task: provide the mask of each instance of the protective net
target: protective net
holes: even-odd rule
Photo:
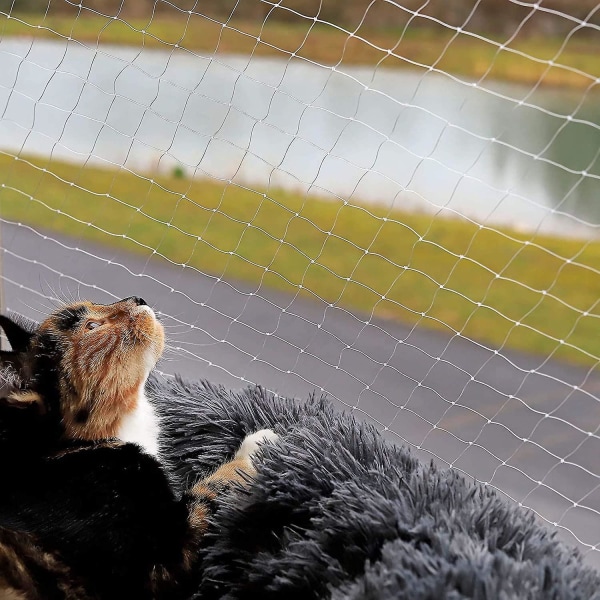
[[[599,271],[600,112],[598,108],[600,5],[588,1],[444,0],[135,1],[0,1],[0,198],[4,308],[39,319],[58,300],[79,297],[104,302],[131,295],[143,296],[162,315],[170,341],[161,371],[208,378],[234,388],[256,382],[287,397],[325,392],[335,403],[376,424],[392,440],[410,445],[418,455],[456,468],[526,506],[596,563],[600,562],[600,375]]]

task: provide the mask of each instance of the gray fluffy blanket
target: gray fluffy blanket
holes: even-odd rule
[[[535,520],[532,514],[504,501],[491,490],[465,480],[455,472],[418,462],[408,451],[385,442],[374,428],[357,422],[350,415],[337,413],[324,398],[311,398],[304,402],[276,398],[257,386],[235,392],[208,383],[150,379],[148,390],[164,417],[162,448],[181,484],[195,480],[231,456],[247,434],[269,426],[282,436],[278,445],[263,449],[258,479],[249,492],[221,505],[205,540],[197,598],[258,599],[281,598],[286,600],[319,598],[380,599],[395,598],[425,599],[600,598],[600,574],[583,564],[580,554],[556,540],[551,532]]]

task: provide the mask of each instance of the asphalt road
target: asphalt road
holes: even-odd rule
[[[76,240],[45,236],[26,227],[2,224],[5,308],[39,319],[52,307],[46,296],[78,296],[104,302],[131,295],[142,296],[162,314],[171,347],[159,367],[162,371],[196,378],[205,377],[236,389],[253,381],[286,396],[306,397],[314,391],[325,391],[339,407],[354,411],[359,418],[375,422],[392,441],[410,444],[421,458],[455,466],[478,480],[491,483],[514,499],[534,509],[546,523],[557,523],[560,537],[581,545],[588,561],[600,566],[600,494],[600,401],[600,376],[586,370],[514,352],[496,353],[464,338],[446,336],[420,326],[414,327],[353,315],[341,309],[237,282],[226,282],[168,262],[124,254]]]

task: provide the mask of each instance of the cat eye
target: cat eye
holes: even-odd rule
[[[85,326],[86,329],[88,330],[92,330],[102,325],[102,323],[97,321],[88,321]]]

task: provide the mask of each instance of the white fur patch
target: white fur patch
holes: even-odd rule
[[[260,448],[261,445],[267,443],[275,443],[279,437],[275,432],[270,429],[264,429],[256,432],[245,437],[244,441],[237,452],[235,457],[239,459],[246,459],[252,461],[253,457]]]
[[[152,406],[144,393],[142,386],[137,402],[136,408],[122,419],[117,436],[117,438],[123,441],[137,444],[147,453],[154,456],[158,456],[159,420]]]
[[[147,312],[154,318],[156,318],[153,310],[150,306],[146,305],[140,305],[142,306],[138,306],[134,309],[134,313]]]
[[[158,443],[160,428],[160,421],[144,392],[145,387],[145,383],[149,373],[156,364],[156,360],[152,353],[151,349],[148,349],[145,355],[146,373],[143,384],[141,385],[136,404],[136,408],[125,416],[122,420],[117,434],[117,438],[125,442],[134,443],[141,447],[145,452],[153,456],[158,457],[159,450]],[[154,317],[154,313],[150,307],[143,305],[138,309],[147,309]]]

